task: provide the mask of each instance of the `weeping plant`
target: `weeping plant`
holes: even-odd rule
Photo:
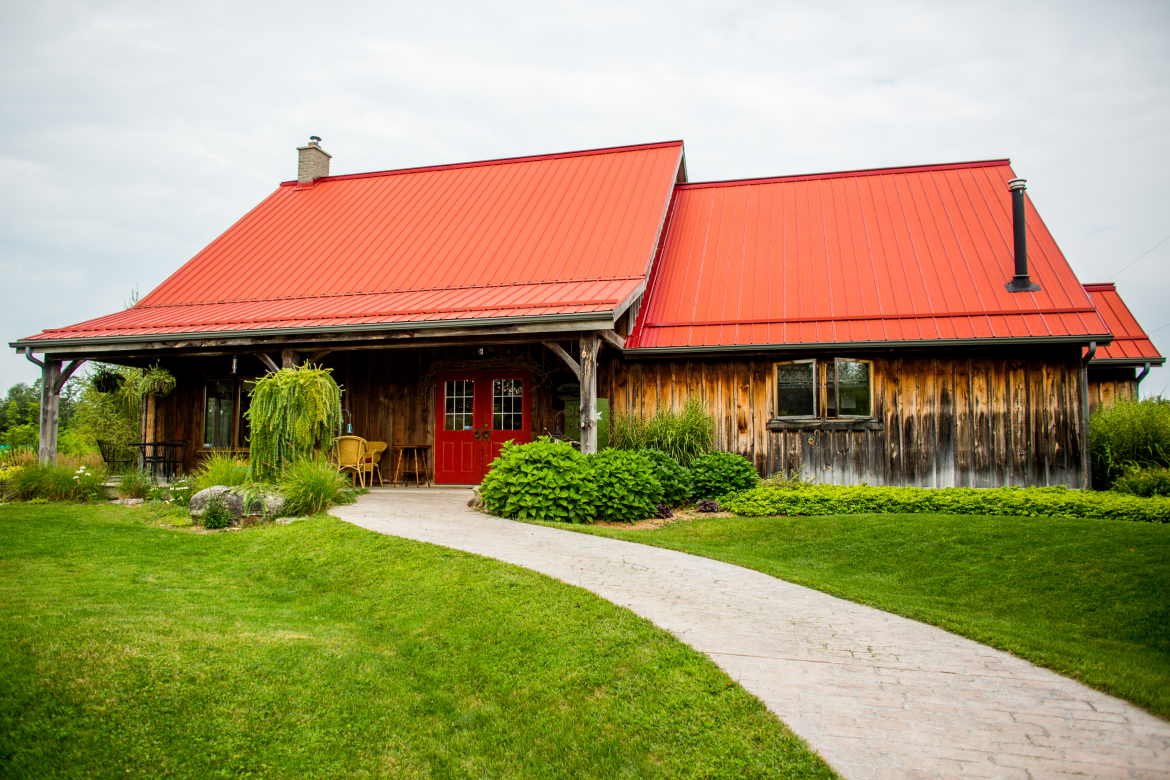
[[[246,413],[251,425],[250,444],[250,459],[253,480],[275,477],[286,465],[310,457],[316,449],[328,452],[332,447],[334,438],[341,434],[342,418],[340,388],[331,376],[331,370],[307,365],[270,373],[258,380],[250,395],[252,404]]]

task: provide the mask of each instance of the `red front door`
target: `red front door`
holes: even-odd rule
[[[504,443],[510,440],[520,443],[531,442],[531,381],[527,375],[505,372],[461,372],[439,376],[436,382],[435,482],[441,484],[479,484]]]

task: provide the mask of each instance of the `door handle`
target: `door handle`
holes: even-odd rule
[[[481,433],[479,429],[475,429],[473,433],[473,437],[475,441],[480,441],[481,439]]]

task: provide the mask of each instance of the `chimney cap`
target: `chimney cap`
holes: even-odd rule
[[[1014,178],[1008,182],[1008,186],[1010,190],[1026,189],[1026,179],[1020,178]]]
[[[312,135],[310,138],[309,144],[313,146],[319,146],[321,139],[319,136]]]

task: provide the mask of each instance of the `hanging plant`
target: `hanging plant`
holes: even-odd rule
[[[141,380],[140,389],[144,396],[153,396],[159,398],[165,397],[173,391],[177,384],[177,380],[171,372],[157,365],[146,369]]]
[[[333,369],[322,369],[306,365],[270,373],[258,380],[250,395],[251,403],[246,414],[251,424],[250,445],[250,459],[254,480],[276,476],[287,464],[312,455],[315,449],[331,450],[334,438],[340,435],[342,425],[341,390],[330,374]]]
[[[98,364],[96,370],[90,378],[91,383],[94,389],[103,394],[110,394],[118,392],[122,387],[126,381],[126,377],[114,367],[103,364]]]

